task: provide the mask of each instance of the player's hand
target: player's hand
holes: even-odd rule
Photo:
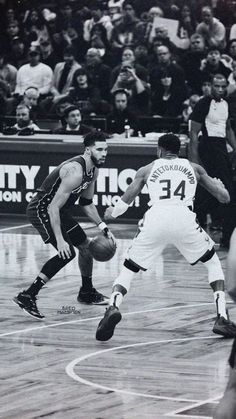
[[[221,187],[222,188],[226,189],[224,184],[221,180],[221,179],[214,177],[216,178],[213,178],[217,186]]]
[[[116,218],[112,217],[113,207],[111,206],[109,207],[105,210],[104,217],[104,219],[107,221],[111,221],[116,220],[114,219]]]
[[[72,255],[70,245],[63,239],[57,241],[57,248],[59,257],[63,259],[69,259]]]
[[[104,230],[104,235],[113,241],[113,242],[116,247],[117,243],[116,245],[116,240],[112,232],[107,228],[105,229]]]

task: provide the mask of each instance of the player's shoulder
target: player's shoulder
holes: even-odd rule
[[[196,163],[189,161],[190,165],[192,166],[194,171],[196,175],[200,176],[205,174],[206,172],[204,168],[200,165]]]
[[[144,177],[145,177],[150,174],[151,171],[155,163],[155,161],[152,162],[147,165],[140,167],[137,172],[137,176]]]
[[[80,163],[76,161],[68,161],[63,164],[62,165],[59,171],[60,176],[62,179],[77,176],[81,176],[83,172],[83,171],[82,167]]]

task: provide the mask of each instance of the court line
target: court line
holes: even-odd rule
[[[42,330],[43,329],[50,328],[76,323],[80,323],[93,320],[100,320],[102,316],[103,315],[89,318],[66,321],[66,322],[55,323],[47,325],[38,326],[29,328],[17,330],[0,334],[0,338],[3,337],[14,335],[20,333],[26,333],[32,331]],[[188,305],[185,304],[177,306],[159,308],[136,311],[126,313],[122,313],[122,316],[126,316],[138,314],[142,314],[152,312],[168,310],[173,310],[177,309],[190,308],[199,307],[208,305],[212,305],[215,303],[213,302],[211,303],[203,303]]]
[[[97,388],[108,391],[111,391],[115,393],[120,393],[128,395],[138,396],[155,399],[162,400],[177,401],[191,403],[197,403],[201,404],[203,400],[196,400],[163,396],[152,395],[143,393],[135,392],[124,389],[118,389],[107,386],[104,386],[85,379],[81,377],[74,372],[74,367],[81,362],[90,358],[105,354],[106,353],[128,348],[131,348],[156,344],[170,343],[177,342],[193,341],[207,339],[222,339],[218,336],[208,336],[204,337],[180,338],[160,340],[123,345],[116,347],[105,349],[91,353],[75,359],[68,364],[65,369],[66,372],[69,377],[76,381],[89,386],[93,388]]]
[[[23,224],[23,225],[8,227],[0,229],[0,233],[5,231],[9,231],[18,229],[26,227],[33,227],[32,224]],[[95,225],[93,226],[87,225],[86,227],[86,224],[83,228],[87,230],[90,229],[97,227]],[[29,234],[22,233],[22,235],[27,235]],[[79,223],[82,224],[84,223]]]
[[[26,227],[32,226],[32,224],[25,224],[23,225],[8,227],[1,229],[0,228],[0,232],[2,232],[10,230],[14,230]]]
[[[214,397],[209,398],[200,402],[198,402],[188,405],[183,408],[180,408],[178,409],[165,414],[164,416],[171,417],[176,417],[176,414],[180,414],[181,416],[190,418],[189,417],[191,416],[188,415],[183,414],[183,415],[180,413],[184,410],[182,409],[187,410],[192,408],[201,406],[207,403],[215,403],[217,404],[219,399],[224,395],[222,393],[221,395]],[[205,416],[207,417],[200,416],[194,415],[196,416],[192,416],[191,417],[195,418],[211,418],[213,417]]]

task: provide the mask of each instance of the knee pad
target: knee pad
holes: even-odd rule
[[[140,267],[133,262],[133,261],[129,259],[125,259],[124,266],[131,271],[135,273],[138,273],[140,269]]]
[[[206,267],[208,271],[208,279],[210,285],[213,282],[220,280],[224,280],[224,275],[220,261],[218,257],[215,252],[214,252],[213,256],[209,259],[204,262],[203,262]]]
[[[213,246],[212,249],[207,251],[202,257],[200,260],[200,261],[204,263],[211,259],[214,255],[215,254],[215,250]]]

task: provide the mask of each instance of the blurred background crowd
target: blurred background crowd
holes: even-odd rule
[[[22,0],[14,1],[0,0],[0,118],[16,117],[16,128],[20,129],[29,126],[35,129],[42,128],[40,121],[45,119],[59,122],[53,131],[60,132],[77,131],[82,134],[88,132],[90,128],[86,122],[93,117],[103,117],[106,121],[106,130],[111,133],[123,134],[128,125],[131,135],[143,135],[139,117],[145,116],[163,119],[174,118],[186,124],[195,105],[200,98],[211,94],[211,84],[212,76],[219,73],[224,75],[228,82],[227,93],[230,115],[234,123],[236,116],[236,0],[57,0]]]

